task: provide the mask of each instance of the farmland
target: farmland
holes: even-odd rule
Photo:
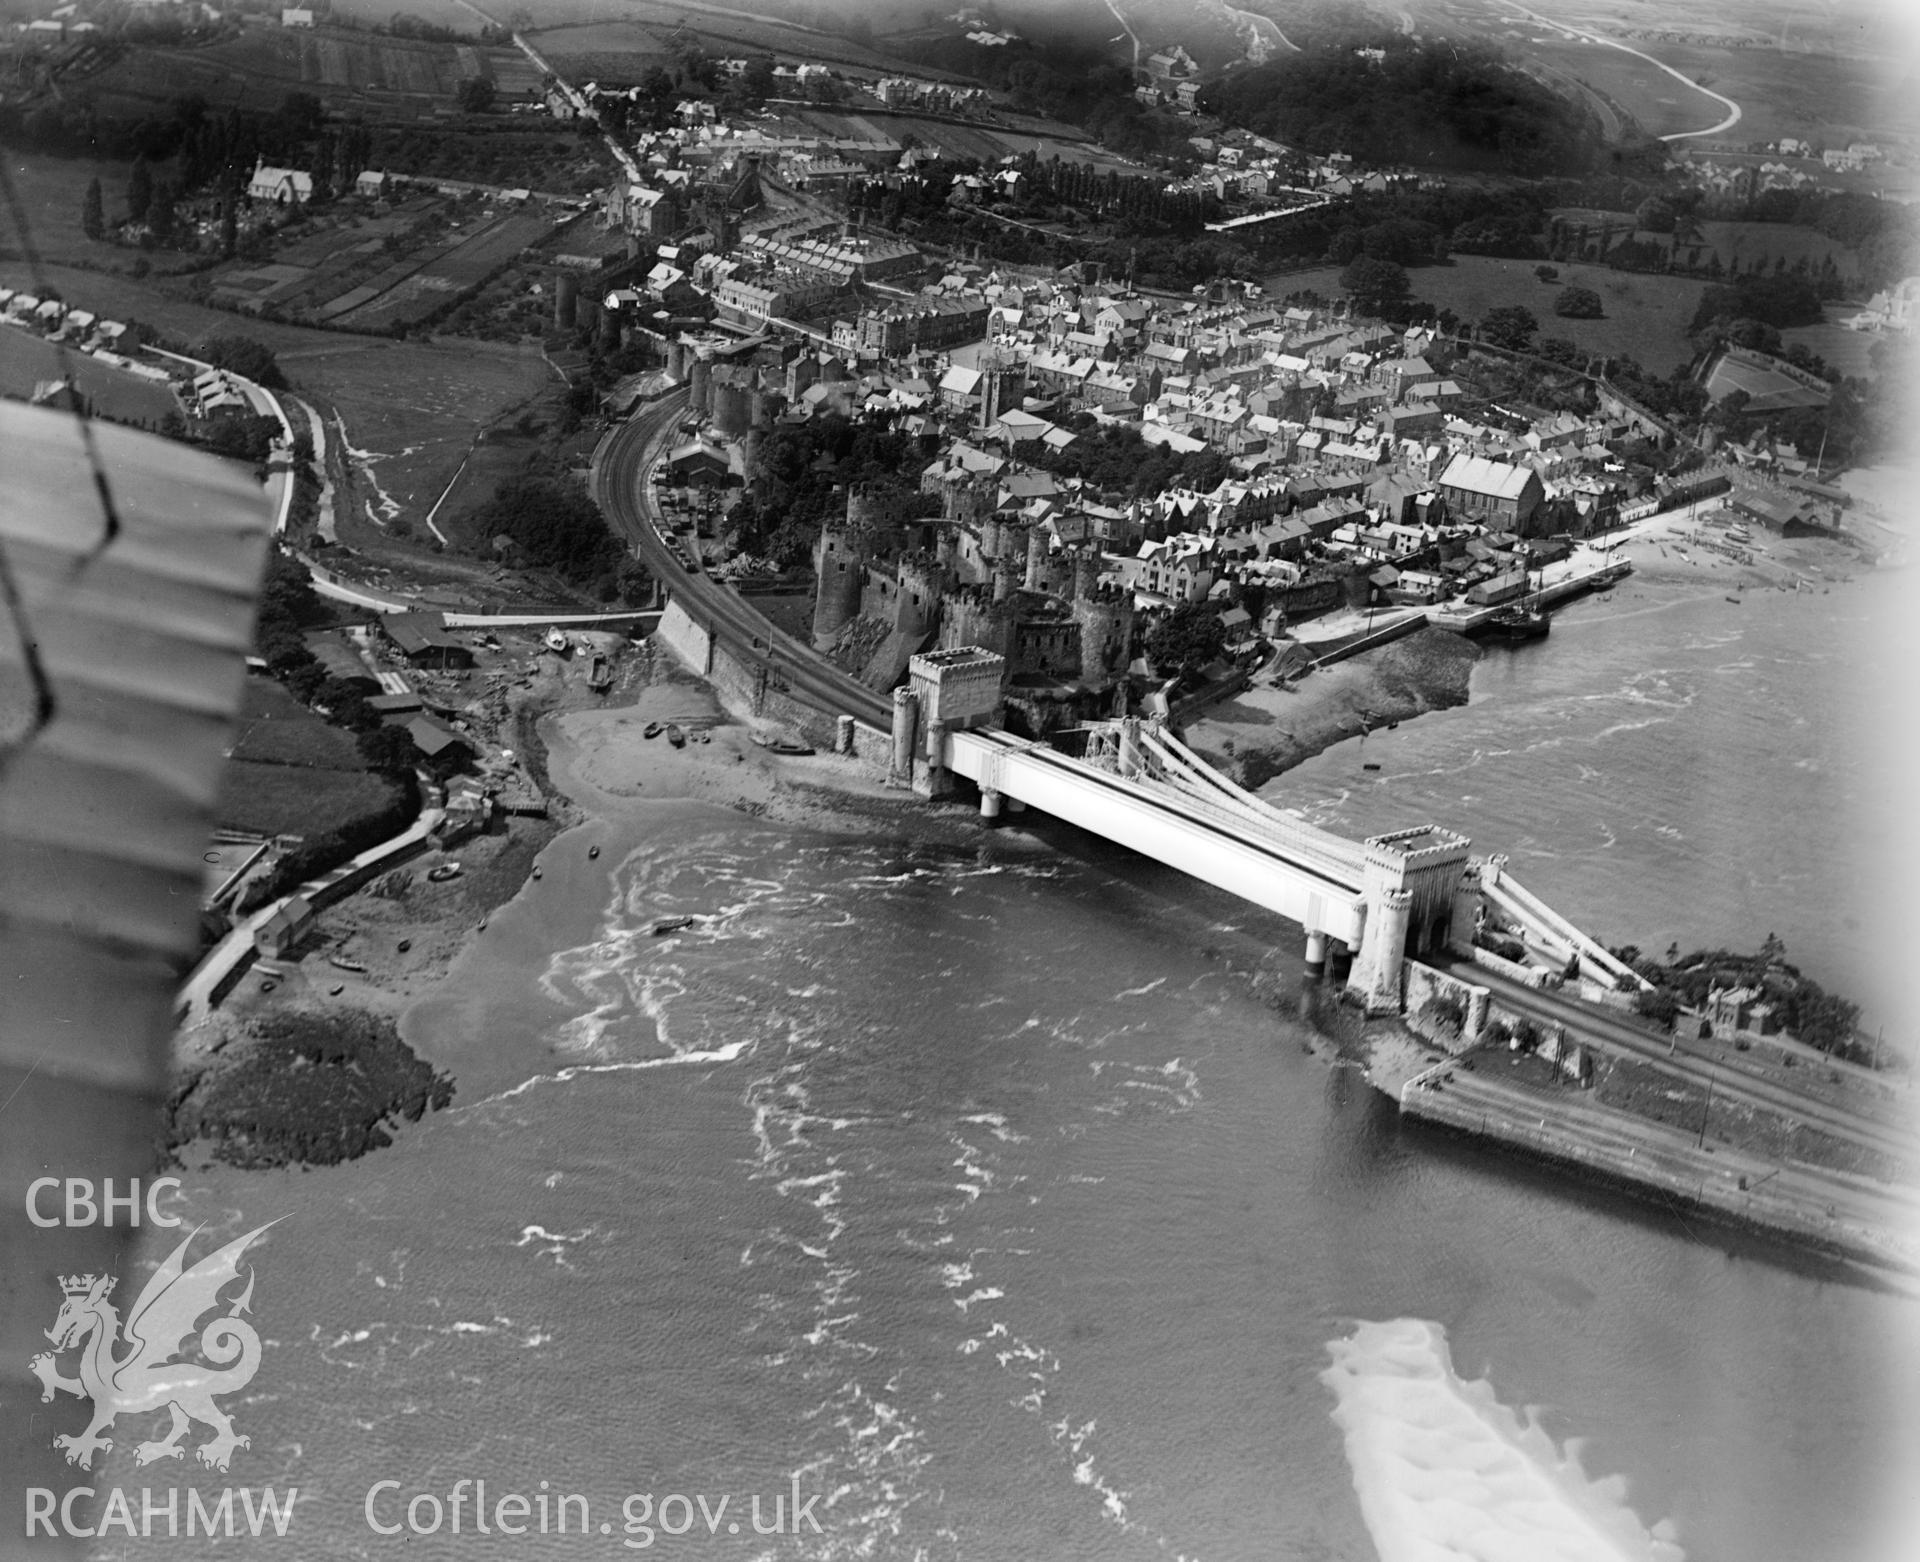
[[[1528,8],[1540,16],[1613,39],[1673,67],[1693,80],[1741,104],[1742,117],[1727,139],[1740,143],[1772,141],[1787,135],[1834,141],[1881,138],[1906,126],[1909,118],[1899,85],[1899,48],[1854,17],[1828,8],[1752,3],[1697,7],[1682,15],[1655,0],[1563,5]],[[1553,73],[1587,82],[1656,136],[1702,130],[1720,121],[1721,106],[1624,50],[1571,37],[1554,26],[1517,15],[1518,6],[1495,0],[1414,0],[1422,31],[1476,33]],[[1745,37],[1749,47],[1728,47],[1708,39]]]
[[[609,22],[610,8],[602,4],[580,4],[578,22],[568,17],[571,6],[542,5],[540,30],[527,32],[527,40],[563,74],[569,74],[572,61],[584,58],[605,74],[602,79],[633,79],[656,59],[668,36],[693,37],[712,53],[729,54],[754,51],[789,60],[802,59],[888,74],[899,72],[900,61],[838,35],[693,0],[628,0],[617,9],[618,21]]]
[[[279,684],[255,676],[246,680],[237,738],[231,751],[233,758],[251,762],[332,771],[363,772],[366,767],[351,734],[320,719]]]
[[[145,380],[101,363],[75,350],[65,349],[21,328],[0,326],[0,395],[24,400],[31,397],[38,382],[68,377],[101,417],[125,423],[157,427],[171,414],[179,414],[183,409],[169,386]]]
[[[236,321],[235,316],[181,299],[159,283],[51,266],[45,276],[69,303],[116,319],[144,321],[165,336],[190,347],[211,337],[241,332],[271,347],[297,392],[343,418],[356,463],[391,502],[392,513],[418,520],[459,465],[475,433],[555,382],[536,346],[508,346],[462,340],[396,341],[320,331],[264,320]],[[17,262],[0,262],[0,285],[30,287],[29,269]]]
[[[515,48],[418,41],[337,29],[307,30],[254,26],[232,39],[196,49],[147,47],[132,51],[83,82],[104,113],[136,116],[195,92],[220,106],[271,112],[293,91],[313,92],[335,111],[431,113],[450,106],[461,78],[486,75],[506,98],[537,93],[539,81],[529,61]]]
[[[215,285],[216,296],[254,293],[256,303],[354,330],[383,331],[415,323],[460,298],[551,232],[551,220],[538,211],[487,212],[440,233],[423,221],[421,229],[376,233],[347,244],[345,234],[334,232],[335,253],[308,267],[285,258],[269,266],[230,273]],[[431,218],[435,202],[413,202],[416,217]]]
[[[305,837],[325,835],[393,806],[400,788],[391,780],[366,772],[318,771],[280,764],[260,763],[234,758],[224,768],[217,817],[222,827],[267,836],[286,834]]]
[[[1536,262],[1461,255],[1448,264],[1410,270],[1412,296],[1454,311],[1472,323],[1493,308],[1514,304],[1527,306],[1540,321],[1540,336],[1564,338],[1594,353],[1631,356],[1652,372],[1664,374],[1690,354],[1686,331],[1705,283],[1687,278],[1620,273],[1593,266],[1562,265],[1556,282],[1542,283],[1533,275]],[[1313,289],[1327,297],[1340,297],[1339,268],[1329,267],[1303,272],[1284,273],[1268,280],[1268,290],[1277,295]],[[1553,298],[1569,284],[1590,288],[1602,297],[1606,313],[1600,320],[1563,319],[1552,314]]]
[[[269,679],[249,678],[244,691],[240,735],[223,778],[218,818],[225,827],[265,835],[319,836],[392,806],[401,793],[397,782],[369,773],[350,734],[330,726]]]
[[[85,236],[81,226],[83,196],[91,178],[100,178],[104,208],[109,221],[122,214],[130,164],[82,158],[65,159],[10,151],[8,169],[21,208],[31,223],[31,241],[41,258],[54,262],[73,260],[120,269],[132,266],[133,253]],[[0,254],[19,254],[20,240],[10,220],[0,224]]]
[[[1790,267],[1804,257],[1812,269],[1818,270],[1826,258],[1831,257],[1842,279],[1854,276],[1858,263],[1853,251],[1811,228],[1777,223],[1705,221],[1699,225],[1709,245],[1727,268],[1746,268],[1757,258],[1770,268],[1776,260],[1783,258]]]

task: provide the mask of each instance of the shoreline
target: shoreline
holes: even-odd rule
[[[636,652],[611,697],[580,698],[561,680],[542,688],[513,715],[513,738],[549,805],[547,819],[520,819],[416,863],[401,894],[377,895],[370,885],[322,915],[319,947],[245,981],[202,1035],[182,1038],[182,1100],[229,1042],[279,1013],[333,1018],[349,1029],[357,1016],[384,1017],[407,1035],[411,1011],[448,993],[496,914],[509,913],[535,938],[600,909],[584,875],[607,836],[637,828],[673,828],[682,820],[782,825],[837,834],[890,835],[936,844],[978,848],[990,835],[1002,851],[1047,851],[1013,821],[988,832],[970,810],[933,806],[879,780],[865,762],[827,752],[787,757],[756,746],[751,736],[785,732],[786,724],[754,717],[722,690],[689,672],[657,641]],[[1470,675],[1483,650],[1454,631],[1432,627],[1318,671],[1293,691],[1253,688],[1191,722],[1186,741],[1251,790],[1305,760],[1365,732],[1468,702]],[[1642,587],[1693,595],[1732,581],[1745,590],[1812,575],[1824,586],[1851,578],[1831,543],[1773,543],[1766,567],[1677,561],[1673,553],[1699,524],[1678,518],[1649,527],[1623,545]],[[451,857],[466,871],[448,884],[426,883],[425,869]],[[429,1046],[412,1054],[462,1084],[455,1061]],[[678,724],[688,736],[684,748],[644,733],[651,722]],[[328,962],[334,953],[365,970],[348,972]]]
[[[1183,739],[1239,784],[1253,791],[1311,758],[1391,724],[1471,703],[1471,672],[1480,661],[1510,653],[1502,646],[1487,647],[1453,631],[1430,624],[1397,641],[1315,671],[1291,690],[1276,689],[1264,681],[1209,709],[1187,725]],[[1726,539],[1711,510],[1699,515],[1684,509],[1630,527],[1611,551],[1634,567],[1615,591],[1631,596],[1650,591],[1677,602],[1729,595],[1762,603],[1770,591],[1827,591],[1877,567],[1844,544],[1817,538],[1787,540],[1750,527],[1750,541],[1735,544]],[[1736,547],[1753,562],[1737,562],[1709,545]],[[1550,636],[1539,654],[1554,654]]]

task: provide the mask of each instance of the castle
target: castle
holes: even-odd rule
[[[818,584],[812,632],[815,648],[830,651],[873,688],[892,687],[917,651],[978,647],[1004,658],[1009,698],[1028,709],[1042,705],[1096,704],[1122,680],[1130,661],[1134,613],[1132,592],[1100,582],[1102,555],[1093,537],[1064,544],[1045,520],[1002,507],[998,483],[989,473],[922,485],[942,496],[939,518],[905,519],[887,498],[858,488],[849,493],[846,518],[824,526],[813,556]]]

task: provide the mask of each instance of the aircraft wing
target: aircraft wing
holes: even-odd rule
[[[113,1229],[34,1225],[25,1206],[29,1184],[42,1177],[145,1181],[152,1175],[175,993],[197,950],[202,876],[221,772],[239,703],[270,528],[264,491],[246,470],[160,438],[19,403],[0,402],[0,846],[0,1490],[18,1520],[26,1486],[66,1490],[89,1480],[51,1449],[53,1431],[77,1429],[77,1400],[45,1408],[27,1366],[60,1304],[60,1273],[124,1271],[125,1211]],[[37,1545],[29,1555],[80,1554],[84,1542]],[[43,1190],[41,1216],[61,1214],[61,1197]],[[119,524],[107,544],[109,503]]]

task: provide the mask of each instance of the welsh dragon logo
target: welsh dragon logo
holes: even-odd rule
[[[197,1231],[188,1235],[147,1282],[124,1323],[126,1354],[115,1356],[123,1332],[118,1310],[110,1301],[117,1279],[89,1274],[60,1277],[65,1298],[51,1328],[45,1332],[55,1350],[34,1356],[28,1366],[43,1384],[43,1404],[60,1391],[93,1402],[93,1419],[81,1435],[57,1435],[53,1441],[69,1463],[90,1470],[95,1454],[112,1449],[113,1441],[101,1434],[122,1414],[168,1408],[172,1424],[165,1437],[136,1445],[135,1465],[184,1456],[182,1440],[197,1421],[216,1434],[193,1451],[200,1464],[225,1472],[236,1449],[250,1445],[214,1400],[244,1388],[257,1373],[262,1345],[254,1327],[238,1315],[250,1309],[254,1278],[250,1267],[245,1288],[229,1305],[226,1313],[198,1329],[199,1360],[180,1359],[202,1316],[220,1304],[219,1292],[238,1277],[241,1255],[268,1227],[262,1225],[187,1268],[184,1257]],[[81,1351],[77,1378],[61,1375],[56,1357],[75,1348]]]

